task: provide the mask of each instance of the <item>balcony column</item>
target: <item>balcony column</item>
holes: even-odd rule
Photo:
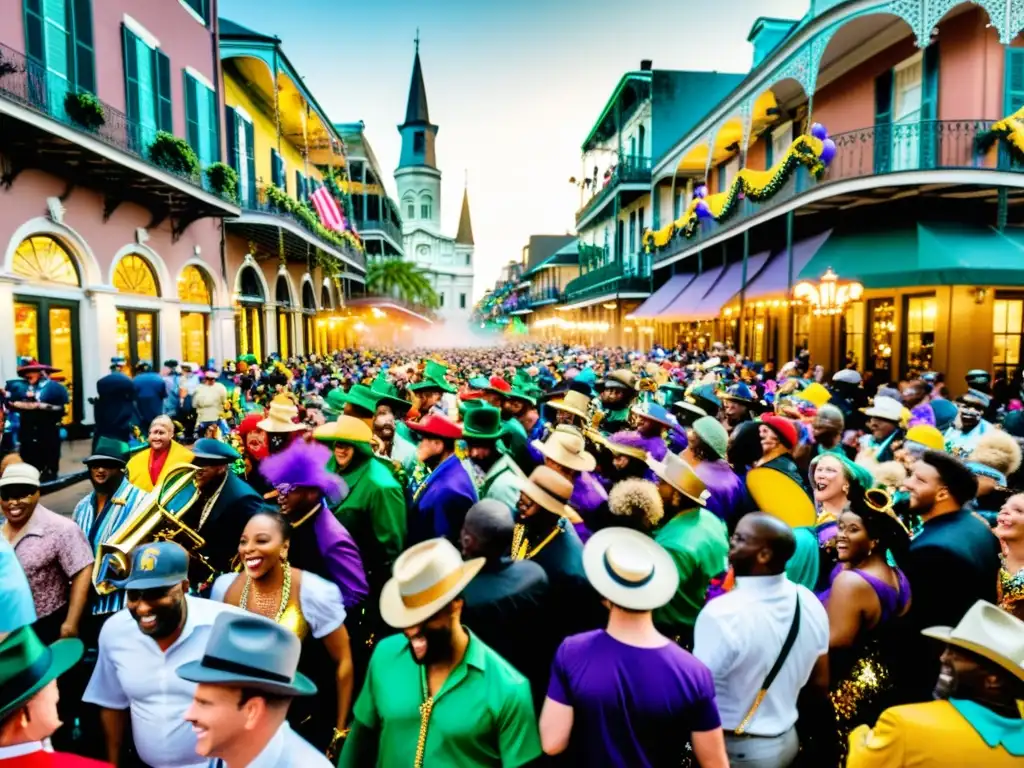
[[[96,383],[100,377],[106,374],[106,362],[117,355],[117,336],[110,331],[117,328],[116,291],[112,288],[105,289],[91,289],[87,294],[89,300],[81,303],[84,316],[79,319],[84,332],[83,338],[96,340],[95,346],[91,347],[89,354],[82,354],[81,372],[83,381],[83,422],[87,423],[93,420],[93,409],[88,399],[97,397]]]
[[[364,222],[369,219],[368,210],[368,204],[366,186],[366,167],[367,163],[363,161],[361,170],[362,190],[362,218]]]
[[[264,329],[263,350],[264,356],[280,351],[277,322],[277,307],[276,303],[269,303],[264,305],[263,309],[264,315]]]
[[[794,308],[787,301],[791,299],[794,280],[793,243],[794,221],[794,211],[788,211],[786,219],[786,246],[787,268],[787,284],[786,297],[788,306],[783,313],[786,317],[785,329],[786,333],[783,337],[782,348],[787,351],[787,359],[793,359],[795,355],[795,350],[793,346],[792,330],[793,326]]]
[[[750,244],[749,239],[749,228],[743,232],[743,255],[741,275],[740,304],[741,331],[740,346],[740,353],[745,353],[745,335],[742,327],[745,314],[745,307],[746,289],[748,270],[749,248]]]
[[[237,358],[236,323],[236,315],[233,307],[215,307],[209,317],[209,341],[210,355],[216,360],[229,360]]]

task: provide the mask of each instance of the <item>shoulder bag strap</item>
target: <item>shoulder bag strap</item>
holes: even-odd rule
[[[783,666],[796,640],[799,631],[800,621],[800,594],[797,590],[796,605],[792,622],[779,654],[774,664],[770,670],[759,690],[751,707],[739,725],[734,731],[734,735],[742,735],[761,705],[771,685]]]

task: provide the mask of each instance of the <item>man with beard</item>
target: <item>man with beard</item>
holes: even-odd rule
[[[465,403],[463,436],[467,444],[468,454],[467,461],[476,482],[477,492],[480,499],[493,499],[505,505],[511,514],[518,502],[520,488],[525,475],[511,456],[503,452],[499,441],[502,436],[501,412],[483,401],[478,400]]]
[[[379,607],[384,621],[403,632],[382,640],[374,650],[364,687],[355,705],[353,725],[339,761],[339,768],[365,768],[369,766],[439,766],[500,765],[512,768],[529,764],[542,754],[528,682],[519,672],[462,624],[463,599],[459,596],[485,564],[484,557],[463,562],[458,550],[446,539],[432,539],[410,548],[395,562],[394,575],[383,590]]]
[[[458,540],[466,512],[478,499],[476,489],[465,467],[455,453],[455,441],[462,437],[462,429],[448,418],[431,412],[420,422],[406,421],[407,426],[419,437],[418,459],[431,472],[413,493],[408,516],[410,542],[420,542],[440,535],[452,541]]]
[[[388,382],[383,373],[373,383],[371,390],[377,398],[375,414],[372,425],[373,432],[377,440],[379,453],[395,462],[407,474],[411,473],[416,463],[416,444],[398,431],[396,422],[404,417],[411,408],[411,403],[398,397],[396,388]]]
[[[957,401],[959,415],[959,427],[956,423],[946,431],[945,436],[950,453],[960,458],[965,458],[971,454],[982,436],[995,429],[991,423],[984,420],[983,416],[991,403],[991,398],[986,394],[976,390],[968,390],[968,392],[960,396]]]
[[[94,552],[98,552],[100,545],[108,541],[134,513],[139,504],[145,500],[145,492],[130,483],[126,476],[126,465],[128,458],[128,445],[105,437],[98,440],[94,452],[83,461],[88,469],[92,490],[75,507],[72,518],[85,534]],[[88,648],[94,647],[100,628],[105,620],[124,606],[124,594],[119,591],[103,596],[90,589],[88,611],[92,616],[94,621],[84,620],[82,637]],[[102,579],[104,572],[101,562],[99,572]]]
[[[720,396],[722,404],[719,414],[719,418],[723,425],[730,434],[739,423],[754,420],[754,412],[757,402],[755,395],[745,382],[741,381],[728,387],[725,393]]]
[[[125,765],[127,750],[131,747],[138,759],[152,768],[205,768],[207,761],[196,752],[196,733],[183,718],[195,691],[195,684],[179,679],[173,671],[182,664],[202,659],[211,628],[217,616],[226,611],[247,615],[229,605],[188,595],[189,554],[174,542],[152,542],[133,549],[130,575],[117,585],[125,591],[127,609],[117,612],[104,626],[99,637],[99,650],[96,666],[82,700],[100,707],[107,758],[113,765]],[[130,714],[133,744],[125,744],[125,728]]]
[[[630,408],[636,395],[636,376],[627,369],[618,369],[607,375],[603,381],[597,383],[596,388],[599,393],[604,415],[601,425],[602,430],[607,433],[628,429],[630,425]]]
[[[955,626],[936,626],[923,630],[924,636],[945,642],[940,671],[933,695],[935,700],[886,709],[873,728],[863,724],[851,734],[847,768],[908,768],[912,766],[985,766],[989,768],[1007,768],[1024,764],[1024,725],[1018,703],[1024,697],[1024,622],[984,601],[978,601]]]
[[[913,539],[908,550],[898,561],[910,583],[913,600],[905,621],[909,636],[898,646],[903,657],[898,668],[906,675],[906,702],[927,699],[938,669],[938,656],[933,646],[921,639],[919,632],[931,626],[954,626],[978,599],[996,603],[1000,544],[983,519],[962,508],[977,494],[977,481],[970,469],[950,455],[928,450],[915,464],[904,485],[909,494],[910,510],[920,518],[924,527]]]
[[[898,399],[879,394],[874,399],[871,407],[861,410],[867,418],[866,425],[868,433],[861,437],[858,462],[862,463],[866,460],[873,460],[876,464],[894,460],[894,447],[903,439],[904,433],[900,426],[903,415],[903,405]]]

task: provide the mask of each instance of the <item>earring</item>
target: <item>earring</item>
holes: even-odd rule
[[[847,494],[849,492],[850,488],[850,486],[848,485],[844,485],[842,490],[844,494]]]

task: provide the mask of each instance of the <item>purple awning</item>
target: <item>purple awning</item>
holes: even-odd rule
[[[746,300],[785,299],[789,297],[789,272],[787,256],[784,248],[781,252],[775,254],[771,261],[753,280],[749,281],[745,296]],[[816,236],[794,243],[792,249],[794,281],[831,235],[832,229]]]
[[[670,277],[668,281],[644,301],[631,315],[636,319],[656,319],[661,311],[667,307],[689,284],[695,277],[691,274],[681,274]]]
[[[743,265],[741,261],[728,266],[727,270],[721,277],[690,310],[685,320],[692,321],[711,319],[717,317],[725,305],[738,293],[742,286],[743,272]],[[768,259],[770,252],[766,251],[748,257],[747,264],[747,280],[749,285],[752,278],[760,273]]]
[[[689,309],[698,303],[719,278],[724,269],[721,265],[705,271],[693,279],[687,287],[673,299],[671,303],[658,315],[657,320],[665,322],[679,322],[688,320]]]

